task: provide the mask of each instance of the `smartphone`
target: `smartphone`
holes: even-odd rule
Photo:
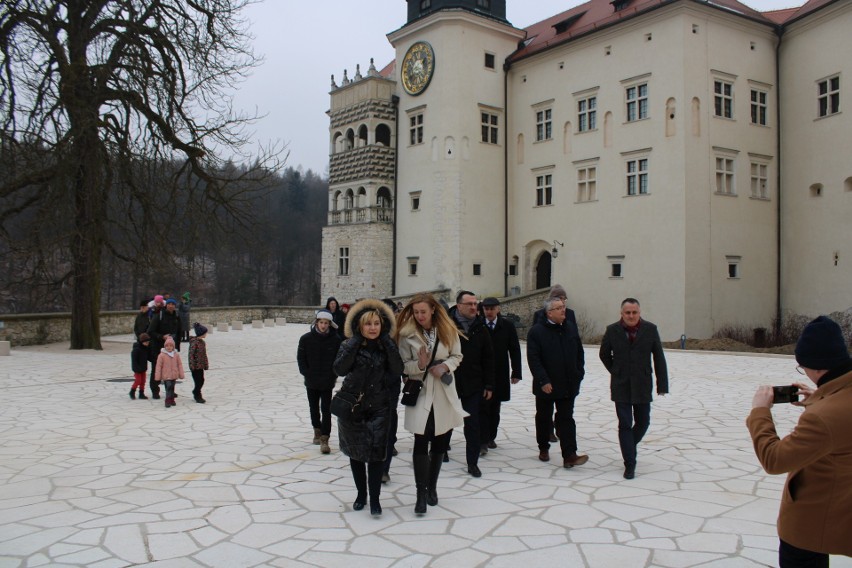
[[[786,403],[798,402],[799,399],[798,394],[798,388],[794,385],[787,386],[773,386],[773,404]]]

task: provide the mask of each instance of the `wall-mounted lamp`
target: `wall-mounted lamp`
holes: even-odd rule
[[[558,256],[558,250],[555,245],[559,245],[560,247],[564,247],[564,243],[555,240],[554,239],[553,244],[554,245],[551,251],[552,258],[557,258]]]

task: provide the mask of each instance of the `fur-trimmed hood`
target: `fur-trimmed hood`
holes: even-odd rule
[[[387,304],[380,300],[376,299],[363,299],[350,308],[345,321],[344,330],[344,334],[347,339],[353,337],[353,330],[357,329],[361,318],[365,312],[376,310],[381,314],[383,332],[387,331],[392,338],[396,329],[396,321],[394,313]]]

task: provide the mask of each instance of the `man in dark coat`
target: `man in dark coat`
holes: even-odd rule
[[[331,451],[328,443],[331,430],[331,418],[330,407],[333,391],[337,378],[333,370],[333,365],[341,343],[340,338],[337,333],[337,325],[333,320],[333,314],[321,309],[316,315],[315,321],[309,332],[301,336],[297,350],[297,359],[299,371],[303,376],[306,389],[313,432],[313,443],[321,446],[321,453],[327,454]]]
[[[461,333],[462,362],[454,372],[456,389],[464,410],[470,415],[464,419],[464,434],[466,442],[467,472],[474,477],[481,477],[481,471],[478,466],[481,447],[480,424],[480,405],[482,399],[491,400],[494,388],[494,354],[489,333],[483,318],[477,314],[478,303],[475,295],[469,291],[462,291],[457,295],[456,304],[449,312],[450,316],[456,324]]]
[[[621,319],[607,327],[600,348],[600,358],[611,377],[611,400],[615,403],[618,420],[619,443],[625,467],[624,476],[627,480],[635,477],[637,446],[649,428],[653,385],[651,361],[653,357],[653,371],[656,376],[657,395],[668,394],[668,379],[666,362],[657,327],[652,323],[642,319],[639,301],[633,298],[626,298],[621,305]]]
[[[555,405],[564,468],[570,468],[588,462],[588,455],[577,455],[576,424],[573,417],[574,403],[584,376],[584,352],[576,325],[565,321],[565,306],[563,301],[557,298],[548,298],[544,305],[547,322],[534,324],[527,336],[527,361],[533,376],[532,390],[536,398],[536,439],[540,451],[539,456],[540,461],[549,461],[550,436],[553,426],[553,413]]]
[[[180,321],[177,311],[177,302],[171,298],[165,302],[165,309],[154,313],[150,322],[147,332],[151,339],[151,343],[149,348],[152,365],[149,382],[152,393],[152,398],[159,399],[160,385],[155,379],[156,369],[156,361],[165,343],[166,337],[171,336],[175,342],[176,349],[180,351]]]
[[[134,323],[134,334],[137,341],[138,341],[142,333],[147,333],[147,330],[150,324],[150,320],[148,314],[148,307],[149,299],[144,299],[140,301],[139,307],[139,311],[136,316]]]
[[[522,377],[522,365],[520,345],[514,323],[500,315],[500,303],[497,298],[489,297],[483,300],[482,306],[485,317],[485,323],[491,338],[494,355],[494,394],[490,400],[482,399],[481,404],[481,454],[486,455],[489,449],[496,448],[496,437],[500,420],[501,403],[511,399],[511,385],[518,383]]]

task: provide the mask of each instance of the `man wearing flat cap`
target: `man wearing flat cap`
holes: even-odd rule
[[[496,439],[500,419],[501,403],[511,400],[511,385],[518,383],[521,379],[521,371],[522,363],[520,345],[514,323],[500,315],[500,301],[494,297],[487,297],[481,303],[487,328],[491,337],[494,354],[494,393],[491,399],[482,399],[480,411],[480,434],[482,445],[481,455],[487,454],[489,449],[496,448]]]
[[[759,386],[753,398],[753,407],[746,421],[758,460],[768,474],[788,473],[782,497],[777,525],[779,540],[779,563],[781,568],[808,567],[829,567],[829,554],[852,556],[852,364],[845,339],[838,324],[825,316],[820,316],[806,326],[797,343],[795,350],[797,369],[816,385],[816,389],[805,383],[795,383],[803,400],[794,404],[805,407],[793,432],[779,439],[772,416],[773,390],[771,386]]]

